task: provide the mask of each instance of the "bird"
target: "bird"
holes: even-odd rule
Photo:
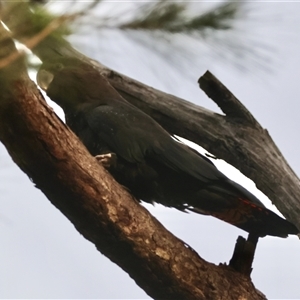
[[[212,216],[231,224],[257,237],[271,236],[286,237],[290,234],[299,234],[299,231],[294,224],[284,219],[265,207],[259,199],[239,184],[231,180],[218,170],[210,159],[177,140],[151,117],[124,99],[109,83],[106,78],[102,76],[94,65],[77,58],[61,57],[44,62],[39,69],[37,76],[38,85],[46,92],[47,96],[61,107],[65,114],[66,123],[79,138],[91,154],[99,159],[107,169],[120,184],[124,186],[139,200],[151,203],[157,203],[186,212],[192,212]]]

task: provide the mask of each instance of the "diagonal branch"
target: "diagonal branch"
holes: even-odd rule
[[[98,164],[76,137],[59,119],[42,98],[40,93],[32,81],[28,78],[24,64],[19,60],[0,70],[1,93],[0,98],[0,140],[6,147],[12,158],[57,208],[73,223],[75,227],[85,238],[94,243],[97,249],[126,271],[149,295],[156,299],[213,299],[222,298],[225,292],[228,299],[266,299],[254,287],[250,279],[225,266],[216,266],[201,259],[196,252],[171,234],[154,218]]]
[[[24,75],[11,72],[10,68],[25,72],[23,65],[15,68],[12,64],[1,71],[0,78],[2,86],[0,102],[0,139],[5,145],[15,161],[47,196],[73,223],[79,232],[96,245],[99,250],[120,266],[153,298],[212,299],[224,297],[224,290],[230,299],[244,298],[251,299],[265,299],[254,288],[250,280],[223,266],[216,267],[204,261],[182,242],[169,233],[128,195],[102,168],[98,166],[74,136],[55,116],[42,100],[36,88]],[[296,200],[300,196],[299,181],[265,130],[251,121],[240,123],[241,118],[234,114],[235,109],[228,109],[220,102],[226,115],[219,115],[180,99],[153,89],[95,63],[75,50],[64,39],[53,36],[49,36],[32,50],[43,60],[57,56],[75,56],[94,64],[99,70],[126,99],[149,114],[159,122],[171,133],[177,134],[194,141],[219,157],[223,158],[254,180],[257,184],[276,204],[279,209],[292,221],[299,226],[300,207]]]

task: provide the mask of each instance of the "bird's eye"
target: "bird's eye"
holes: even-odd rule
[[[54,75],[46,70],[40,69],[37,75],[37,82],[40,87],[44,90],[46,91],[54,78]]]

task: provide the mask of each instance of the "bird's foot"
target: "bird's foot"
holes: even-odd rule
[[[108,154],[103,154],[95,156],[95,157],[100,165],[101,164],[104,168],[108,169],[115,166],[117,162],[117,155],[114,153],[106,153]]]

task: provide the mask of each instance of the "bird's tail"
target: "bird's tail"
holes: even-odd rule
[[[198,192],[199,205],[195,205],[188,209],[195,212],[209,214],[213,216],[238,227],[248,232],[250,232],[262,237],[268,235],[282,237],[286,237],[290,234],[299,234],[299,230],[293,224],[279,216],[265,207],[254,195],[238,184],[228,179],[228,181],[220,182],[217,184],[211,184]]]

